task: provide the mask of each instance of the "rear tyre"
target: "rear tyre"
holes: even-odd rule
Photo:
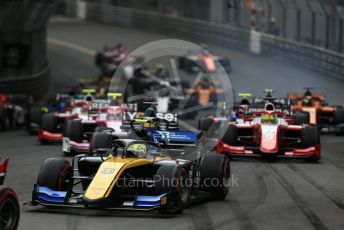
[[[201,182],[202,190],[210,193],[213,199],[220,200],[224,200],[228,194],[229,188],[230,164],[229,160],[225,155],[213,153],[207,153],[201,160]]]
[[[344,109],[338,109],[334,111],[334,122],[336,125],[343,124],[344,124]]]
[[[7,110],[6,109],[2,109],[0,113],[0,127],[1,131],[5,131],[9,129],[10,125],[10,118]]]
[[[17,196],[13,190],[9,188],[3,187],[1,185],[0,190],[0,229],[5,230],[13,230],[17,229],[19,223],[20,215],[20,211],[19,204]]]
[[[82,133],[83,135],[83,130],[81,120],[67,120],[65,124],[65,137],[68,137],[69,139],[78,143],[81,143],[83,138]]]
[[[183,70],[184,68],[185,70],[185,57],[181,57],[178,59],[178,63],[179,69]]]
[[[97,126],[95,130],[95,132],[104,132],[105,131],[114,132],[114,129],[108,127],[102,126]]]
[[[31,107],[29,113],[28,121],[27,122],[28,132],[32,135],[36,134],[37,132],[37,130],[33,130],[31,126],[31,124],[37,124],[35,125],[40,126],[42,121],[42,109],[39,107]]]
[[[199,122],[199,130],[206,131],[208,131],[212,125],[213,123],[213,118],[211,117],[204,117],[200,119]]]
[[[169,194],[168,203],[165,207],[161,207],[160,212],[163,213],[175,213],[180,212],[190,204],[191,188],[187,184],[188,177],[185,169],[181,166],[174,164],[169,165],[164,165],[160,166],[154,177],[155,185],[155,191],[157,195],[163,194],[165,193]]]
[[[41,125],[42,130],[50,132],[56,132],[57,130],[57,117],[52,114],[44,114],[42,118],[42,127]]]
[[[295,123],[298,125],[309,124],[310,122],[310,114],[308,112],[304,112],[298,111],[295,113]]]
[[[222,139],[223,142],[227,144],[232,146],[236,146],[238,144],[237,133],[237,127],[234,125],[229,125]]]
[[[307,148],[321,144],[320,143],[320,135],[317,126],[308,126],[303,129],[301,138],[302,146],[303,148]],[[319,160],[320,158],[316,156],[312,156],[312,157],[306,159],[306,161],[310,161],[315,162]]]
[[[42,164],[38,174],[37,184],[38,186],[47,187],[52,190],[55,191],[66,191],[69,189],[70,183],[71,178],[73,174],[73,170],[69,162],[65,160],[57,158],[49,158]]]
[[[111,148],[111,136],[107,133],[101,132],[98,132],[94,133],[91,139],[90,144],[90,149],[89,156],[93,156],[94,155],[94,151],[98,149]]]
[[[44,131],[46,131],[52,133],[56,133],[57,131],[57,124],[58,122],[57,117],[52,114],[44,114],[42,118],[41,130]],[[48,144],[52,143],[47,140],[42,138],[41,140],[40,138],[40,143],[43,144]]]

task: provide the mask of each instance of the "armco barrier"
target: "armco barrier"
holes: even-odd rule
[[[49,19],[58,4],[59,0],[46,0],[42,1],[0,1],[0,92],[13,93],[21,93],[30,94],[34,96],[38,99],[44,95],[47,85],[49,69],[46,54],[46,26]]]
[[[40,100],[48,88],[47,89],[49,78],[49,67],[47,64],[41,71],[33,75],[25,76],[10,76],[3,78],[0,79],[0,92],[4,93],[19,94],[23,94],[32,95],[35,99],[36,100]]]
[[[200,20],[165,15],[160,13],[113,6],[109,0],[103,0],[95,3],[86,3],[86,14],[84,18],[118,25],[148,30],[169,35],[180,38],[189,39],[196,41],[209,43],[226,48],[237,49],[242,51],[255,53],[257,55],[262,55],[299,65],[322,73],[326,75],[344,79],[344,55],[322,48],[273,36],[266,34],[242,29],[232,26]],[[65,0],[68,2],[69,12],[75,13],[68,16],[76,16],[78,4],[71,4],[81,0]],[[97,18],[93,17],[98,14]]]

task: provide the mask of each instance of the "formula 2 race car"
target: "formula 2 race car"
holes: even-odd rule
[[[245,119],[245,123],[237,124],[230,124],[227,129],[222,139],[217,143],[216,150],[218,153],[222,153],[232,157],[235,156],[255,156],[301,158],[311,161],[318,161],[321,156],[321,149],[319,131],[317,127],[313,125],[291,125],[286,121],[284,113],[275,111],[273,104],[267,104],[264,111],[255,112],[251,118]]]
[[[117,132],[121,132],[122,122],[124,112],[130,110],[129,108],[122,106],[108,106],[95,110],[91,117],[87,119],[82,119],[80,118],[67,120],[65,125],[63,137],[63,143],[62,150],[64,154],[76,153],[79,154],[83,153],[85,154],[89,153],[90,145],[90,140],[94,132],[99,132],[103,130],[109,130]]]
[[[24,112],[24,108],[21,106],[17,105],[16,101],[27,101],[27,96],[12,95],[4,94],[0,94],[0,131],[5,131],[11,128],[15,128],[15,127],[23,125],[25,120]]]
[[[309,123],[318,125],[319,128],[327,129],[329,131],[333,131],[336,133],[342,133],[344,130],[344,111],[343,106],[330,106],[326,103],[324,94],[312,93],[310,87],[306,87],[306,92],[304,93],[289,94],[288,97],[291,101],[292,105],[292,110],[294,113],[299,112],[303,112],[306,120],[308,118]]]
[[[3,184],[7,170],[9,160],[8,158],[4,159],[0,158],[0,229],[3,230],[16,230],[18,226],[20,217],[20,212],[18,199],[16,193],[11,189],[7,187],[4,187]]]
[[[198,157],[191,160],[182,159],[190,153],[184,151],[166,147],[162,148],[158,143],[151,143],[142,140],[124,139],[117,139],[110,143],[106,143],[110,140],[105,133],[96,133],[93,138],[101,138],[103,143],[111,148],[100,148],[94,150],[98,156],[89,156],[81,155],[74,157],[71,165],[67,160],[51,158],[46,160],[40,168],[37,181],[32,194],[32,201],[26,204],[50,207],[97,208],[120,210],[135,210],[148,211],[157,209],[163,213],[172,213],[181,211],[189,205],[192,199],[202,191],[208,192],[216,199],[225,199],[229,188],[227,183],[230,175],[229,161],[226,156],[212,153],[200,156],[201,143],[195,142],[194,150]],[[76,184],[82,184],[83,191],[76,191]],[[169,142],[167,136],[165,144]],[[211,183],[214,179],[218,183]],[[106,158],[105,153],[110,153]]]
[[[27,131],[32,135],[37,134],[41,126],[42,120],[42,116],[43,118],[44,114],[56,112],[54,113],[61,113],[65,112],[69,108],[72,97],[70,95],[66,94],[58,94],[54,97],[49,98],[48,102],[46,105],[42,105],[32,104],[28,110],[26,121]]]
[[[42,118],[41,125],[38,130],[38,140],[41,144],[48,143],[58,143],[62,142],[64,129],[68,120],[73,119],[79,118],[83,120],[89,120],[93,115],[91,111],[107,106],[109,102],[105,99],[97,99],[90,95],[96,91],[92,89],[85,89],[89,94],[85,95],[80,95],[72,99],[70,103],[69,108],[61,112],[59,111],[48,113],[43,114]]]
[[[184,56],[179,58],[179,68],[189,73],[197,72],[201,69],[202,69],[209,73],[216,72],[219,67],[218,64],[222,65],[223,69],[228,73],[232,72],[231,71],[231,64],[229,59],[218,56],[216,56],[212,54],[207,50],[205,49],[201,49],[203,50],[191,50]]]

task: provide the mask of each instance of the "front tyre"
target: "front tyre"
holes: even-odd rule
[[[3,230],[16,230],[18,226],[20,217],[20,211],[19,204],[17,196],[13,190],[9,188],[3,187],[1,185],[0,190],[0,229]]]
[[[49,158],[42,164],[38,174],[37,185],[43,187],[47,187],[52,190],[55,191],[67,191],[69,187],[70,183],[70,180],[73,174],[73,171],[71,166],[69,162],[65,160],[57,158]]]
[[[230,166],[229,158],[224,155],[213,153],[207,153],[201,160],[201,165],[200,163],[201,171],[201,190],[209,192],[213,199],[220,200],[224,200],[226,197],[229,191]]]
[[[307,112],[297,111],[295,114],[295,123],[298,125],[309,124],[310,122],[310,116],[309,112]]]
[[[318,127],[314,125],[312,125],[304,128],[302,131],[301,141],[302,145],[303,148],[307,148],[319,145],[320,143],[320,136]],[[308,158],[307,157],[306,161],[313,162],[317,162],[320,158],[317,156],[313,156]]]
[[[190,197],[191,193],[191,188],[187,185],[188,178],[186,170],[182,167],[175,164],[165,165],[160,166],[154,178],[155,184],[155,191],[157,195],[160,195],[166,193],[168,194],[168,204],[160,209],[160,213],[175,213],[180,212],[184,209],[189,205],[191,201]]]

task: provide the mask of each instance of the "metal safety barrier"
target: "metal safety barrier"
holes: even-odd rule
[[[0,79],[0,93],[21,94],[25,94],[33,96],[35,99],[40,100],[48,88],[47,85],[48,85],[49,77],[48,79],[49,73],[49,67],[47,63],[44,68],[42,70],[35,74],[31,75],[24,75],[19,77],[17,76],[9,76]]]
[[[36,99],[40,99],[44,93],[48,89],[47,84],[49,73],[49,67],[46,55],[46,25],[50,17],[53,13],[59,0],[44,0],[40,1],[1,1],[0,4],[0,93],[23,93],[32,95]]]
[[[344,80],[344,55],[327,49],[267,34],[218,23],[182,17],[169,16],[161,13],[141,10],[115,6],[108,0],[103,0],[96,2],[83,2],[83,18],[87,20],[95,20],[100,22],[141,29],[148,30],[184,39],[189,39],[195,41],[208,43],[226,48],[239,50],[278,59],[279,61],[287,62],[317,71],[329,76],[333,76]],[[82,0],[66,0],[69,4],[68,16],[78,17],[78,4]],[[97,15],[96,19],[93,15]]]

